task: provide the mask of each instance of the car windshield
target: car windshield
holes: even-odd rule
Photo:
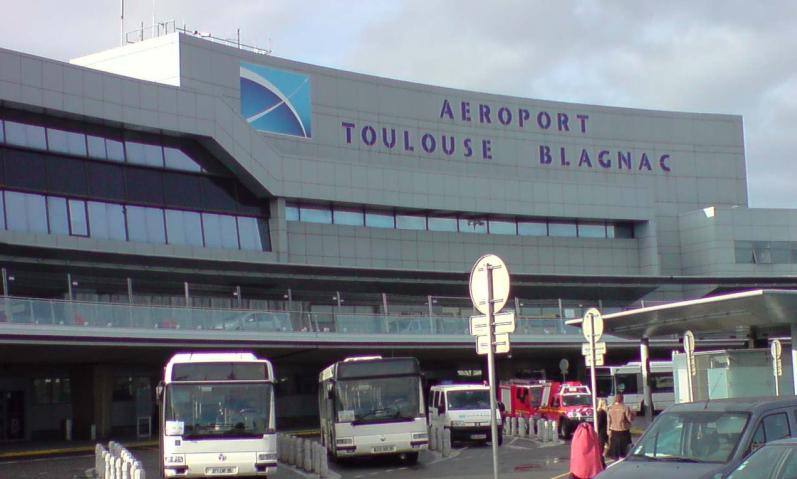
[[[458,391],[447,391],[447,406],[449,410],[463,410],[490,409],[490,401],[489,390],[462,390]]]
[[[747,458],[729,475],[727,479],[758,479],[766,477],[775,477],[773,474],[776,469],[780,465],[780,461],[784,454],[789,454],[789,458],[786,462],[786,469],[794,471],[788,468],[790,464],[794,466],[796,453],[795,448],[780,446],[767,446],[758,450]],[[783,474],[779,477],[790,478],[796,476]]]
[[[748,413],[699,411],[697,412],[671,412],[660,415],[634,449],[629,460],[651,460],[694,462],[726,463],[736,448],[749,417]]]
[[[420,378],[416,376],[405,376],[403,377],[373,378],[366,379],[338,380],[336,390],[336,402],[339,421],[363,423],[372,422],[387,422],[413,419],[422,415],[421,405]]]
[[[562,402],[563,406],[592,406],[592,400],[591,395],[579,394],[577,395],[562,395]]]
[[[219,383],[201,384],[173,384],[167,386],[166,397],[166,421],[173,422],[179,425],[177,429],[185,437],[236,437],[261,436],[269,430],[272,385],[263,383],[259,384],[223,384]]]

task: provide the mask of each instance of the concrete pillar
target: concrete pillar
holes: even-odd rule
[[[109,437],[111,433],[111,413],[113,386],[113,371],[110,365],[81,365],[70,369],[70,379],[72,399],[73,437],[76,440],[90,440]],[[92,424],[96,429],[96,437],[92,439]]]
[[[275,198],[270,200],[269,204],[270,216],[268,221],[271,246],[272,252],[276,254],[278,260],[287,261],[289,250],[287,230],[287,223],[285,210],[286,202],[284,198]]]
[[[652,390],[650,382],[650,367],[649,344],[649,339],[646,337],[642,337],[640,343],[640,356],[641,372],[643,387],[643,395],[645,408],[644,415],[646,420],[646,424],[652,423],[654,406],[652,396]],[[597,412],[595,412],[594,417],[597,417]]]
[[[797,324],[792,323],[791,328],[791,358],[792,362],[793,384],[795,393],[797,394]]]

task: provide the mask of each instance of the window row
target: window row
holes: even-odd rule
[[[67,155],[117,162],[127,162],[133,164],[195,172],[203,172],[203,168],[179,148],[128,140],[123,141],[87,134],[7,120],[0,120],[0,143],[33,149],[44,150]]]
[[[397,229],[508,235],[533,236],[606,238],[634,238],[633,223],[621,222],[582,220],[527,219],[518,217],[495,217],[458,214],[440,214],[408,212],[362,208],[342,207],[334,205],[301,204],[290,203],[286,204],[286,219],[290,221]]]
[[[99,239],[231,249],[266,251],[271,249],[266,221],[260,218],[137,206],[0,190],[0,229],[29,232],[88,237]]]
[[[735,241],[735,262],[738,264],[797,264],[797,242],[777,241]]]

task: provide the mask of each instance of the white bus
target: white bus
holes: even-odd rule
[[[621,366],[613,366],[609,368],[612,376],[612,389],[611,394],[608,398],[609,406],[613,402],[614,396],[617,392],[623,393],[624,403],[638,413],[642,413],[642,405],[644,401],[643,385],[640,362],[630,362]],[[652,397],[655,413],[662,411],[674,403],[674,389],[672,361],[650,361],[650,380]]]
[[[399,456],[408,463],[417,463],[419,451],[428,447],[428,436],[420,368],[417,358],[383,358],[379,356],[353,357],[331,365],[321,372],[319,378],[319,406],[321,441],[334,459],[347,457],[390,454]]]
[[[250,353],[181,353],[173,356],[165,367],[163,380],[158,389],[160,424],[160,450],[162,477],[265,476],[276,472],[277,462],[273,383],[274,376],[271,363]]]

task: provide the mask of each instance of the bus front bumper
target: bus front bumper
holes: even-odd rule
[[[277,472],[277,462],[256,462],[256,453],[197,453],[185,454],[185,464],[169,464],[164,466],[164,476],[170,478],[210,477],[215,476],[229,477],[252,476],[266,476]]]

